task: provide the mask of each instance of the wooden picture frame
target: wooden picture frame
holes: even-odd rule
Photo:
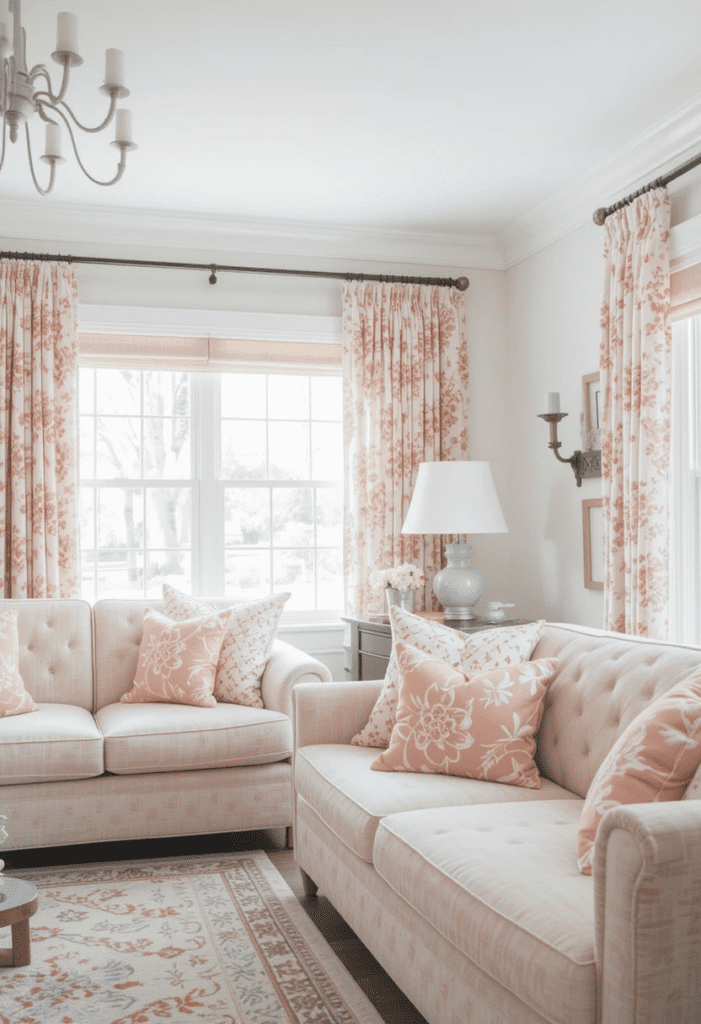
[[[602,412],[601,399],[600,372],[595,372],[582,377],[583,397],[583,426],[585,434],[591,431],[598,437],[600,433]]]
[[[583,532],[584,575],[584,587],[590,589],[604,589],[603,517],[603,498],[595,498],[582,500]]]

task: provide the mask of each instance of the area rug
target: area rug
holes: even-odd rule
[[[34,883],[39,891],[39,909],[31,920],[31,966],[0,969],[0,1023],[5,1024],[161,1024],[165,1021],[216,1024],[382,1024],[380,1016],[305,913],[299,902],[263,852],[109,863],[10,872]],[[0,946],[9,945],[10,929],[0,929]]]

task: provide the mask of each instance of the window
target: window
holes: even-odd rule
[[[701,644],[701,316],[697,315],[673,324],[673,374],[671,468],[671,638],[682,643]]]
[[[124,368],[81,368],[79,385],[82,595],[89,600],[110,596],[160,597],[163,582],[192,593],[219,594],[249,599],[274,591],[291,590],[286,610],[303,614],[338,615],[343,607],[342,552],[342,402],[340,373],[210,373]]]

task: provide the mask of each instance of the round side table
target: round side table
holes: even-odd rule
[[[38,894],[35,886],[26,881],[10,877],[0,873],[0,927],[12,927],[12,947],[8,949],[0,949],[0,967],[9,966],[15,967],[30,965],[30,939],[29,918],[34,915],[38,908]]]

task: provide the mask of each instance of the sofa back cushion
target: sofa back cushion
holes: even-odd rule
[[[144,613],[147,607],[164,614],[163,603],[160,599],[104,599],[95,603],[93,610],[95,637],[95,662],[96,710],[117,702],[133,685],[136,671],[143,629]],[[207,598],[208,604],[218,609],[229,607],[231,600],[224,598]]]
[[[547,623],[532,655],[533,659],[557,657],[560,663],[557,673],[546,694],[543,715],[538,736],[537,764],[541,773],[563,787],[584,798],[598,769],[616,741],[634,718],[652,702],[701,666],[701,649],[631,637],[582,627]]]
[[[88,602],[76,599],[2,599],[0,603],[2,610],[16,609],[19,646],[19,670],[26,687],[36,703],[71,704],[92,712],[94,695],[92,651],[92,628],[91,607]]]

